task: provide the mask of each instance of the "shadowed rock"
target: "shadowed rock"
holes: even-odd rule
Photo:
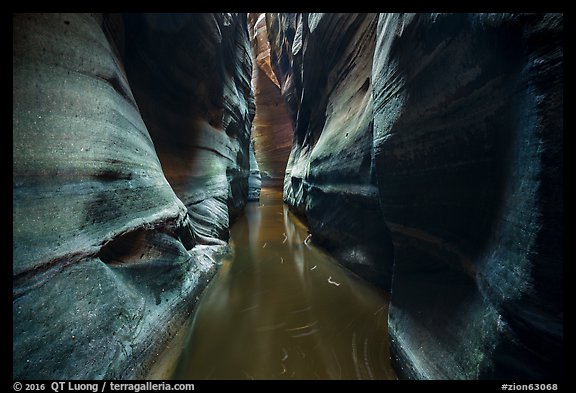
[[[211,231],[211,227],[221,226],[218,237],[227,240],[228,223],[221,220],[238,215],[247,200],[249,168],[249,148],[251,119],[254,115],[250,82],[251,67],[250,46],[245,15],[217,14],[129,14],[124,17],[126,24],[126,67],[129,79],[144,120],[152,137],[166,177],[178,196],[190,210],[204,216],[199,231]],[[203,203],[223,204],[214,210],[208,206],[202,207]]]
[[[198,102],[188,100],[186,87],[165,83],[168,93],[159,91],[154,108],[135,102],[125,71],[125,55],[135,50],[131,34],[120,15],[80,14],[14,14],[13,19],[13,345],[13,379],[40,379],[143,378],[148,374],[167,342],[171,340],[190,314],[198,296],[214,273],[217,260],[228,248],[222,240],[228,233],[228,206],[235,212],[245,204],[247,191],[250,92],[249,87],[250,64],[245,16],[231,15],[206,16],[203,20],[210,29],[193,32],[187,37],[209,49],[218,47],[221,55],[212,59],[206,78],[220,81],[209,97],[218,104],[209,107],[209,127],[205,118],[184,118],[186,124],[149,133],[140,113],[149,110],[174,121],[171,105],[180,110],[187,105],[190,113],[199,113]],[[190,154],[186,157],[201,167],[211,162],[210,181],[192,181],[184,186],[176,181],[178,172],[188,170],[189,162],[165,162],[158,159],[157,152],[165,154],[166,139],[181,143],[186,135],[217,151],[203,156]],[[170,36],[160,34],[162,29],[173,31],[186,28],[185,16],[165,16],[159,23],[155,42],[170,51],[179,47],[167,47]],[[189,213],[177,195],[189,205],[214,202],[223,209]],[[191,64],[175,57],[172,70],[159,76],[174,79]],[[132,67],[137,83],[146,86],[152,76]],[[159,67],[159,58],[147,57]],[[224,37],[213,34],[220,28]],[[224,156],[213,161],[214,154]]]
[[[556,378],[562,375],[563,257],[562,142],[563,24],[562,15],[406,15],[268,14],[267,20],[272,65],[295,122],[295,136],[284,185],[284,199],[297,211],[307,216],[312,233],[356,272],[365,260],[370,273],[363,276],[388,288],[392,277],[389,323],[393,353],[399,375],[416,379],[534,378]],[[391,257],[372,245],[388,246],[393,241],[395,267],[390,275]]]
[[[282,84],[282,93],[294,113],[295,133],[284,182],[284,200],[296,211],[306,216],[314,241],[326,247],[349,268],[369,280],[389,289],[393,257],[391,243],[379,206],[373,154],[373,108],[371,90],[371,74],[377,22],[377,15],[353,14],[268,14],[268,31],[271,42],[272,66]]]
[[[393,360],[401,377],[417,379],[551,379],[563,377],[563,182],[563,16],[552,14],[512,15],[476,14],[181,14],[13,14],[13,379],[142,378],[150,375],[161,352],[188,318],[200,293],[215,272],[218,260],[227,249],[230,222],[257,193],[259,183],[272,184],[284,176],[284,198],[292,210],[306,217],[313,242],[321,244],[354,272],[391,292],[389,327]],[[254,146],[251,150],[251,122],[254,117]],[[256,116],[250,73],[259,110]],[[250,38],[255,65],[251,65]]]
[[[374,58],[375,152],[381,207],[394,238],[395,263],[389,324],[396,359],[402,373],[409,378],[558,378],[562,373],[562,151],[562,17],[558,15],[416,15],[412,16],[380,15],[378,27],[378,44]]]
[[[248,181],[248,201],[258,201],[260,196],[261,186],[261,177],[258,164],[254,152],[253,143],[251,143],[249,152],[250,156],[250,175]]]

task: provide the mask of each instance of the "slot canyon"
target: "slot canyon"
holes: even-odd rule
[[[13,14],[13,287],[12,291],[13,379],[241,379],[560,380],[564,378],[563,181],[563,14],[337,14],[333,13],[73,14]]]

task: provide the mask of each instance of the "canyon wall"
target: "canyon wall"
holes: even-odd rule
[[[179,15],[14,14],[13,21],[13,379],[144,378],[154,366],[158,355],[175,335],[190,314],[199,295],[215,271],[219,257],[227,251],[229,217],[238,213],[246,202],[248,190],[250,123],[255,110],[250,88],[251,61],[245,15],[225,14]]]
[[[355,272],[391,291],[389,327],[393,359],[400,376],[413,379],[554,378],[563,375],[563,291],[562,282],[563,248],[562,120],[563,112],[563,15],[554,14],[510,15],[429,14],[267,14],[271,63],[296,127],[284,185],[284,198],[293,210],[307,217],[314,240],[324,245]]]
[[[216,238],[228,239],[228,214],[235,218],[247,201],[247,181],[249,174],[249,152],[250,126],[254,113],[254,102],[246,99],[251,95],[250,77],[252,68],[246,18],[227,14],[129,14],[124,17],[125,24],[126,56],[125,65],[130,84],[144,120],[152,138],[166,177],[176,194],[185,204],[192,218],[200,224],[196,226],[196,237],[202,244],[208,244]]]
[[[250,173],[248,180],[248,201],[259,201],[262,184],[262,182],[259,168],[258,163],[256,159],[254,151],[253,142],[250,145],[249,153]]]
[[[292,149],[287,166],[284,184],[284,200],[296,211],[305,215],[315,242],[324,246],[353,271],[385,288],[390,289],[392,261],[393,261],[391,240],[379,207],[373,148],[373,101],[371,91],[371,73],[378,17],[374,14],[267,14],[272,66],[282,84],[282,92],[294,116],[295,127]]]
[[[254,120],[252,124],[252,136],[254,143],[255,156],[260,170],[261,179],[263,186],[282,187],[286,166],[290,152],[293,134],[293,123],[292,118],[281,94],[279,83],[272,69],[270,61],[270,47],[267,34],[265,13],[249,13],[248,18],[253,54],[253,64],[252,83],[254,90],[256,109]]]

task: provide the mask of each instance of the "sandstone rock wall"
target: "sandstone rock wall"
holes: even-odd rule
[[[284,186],[284,200],[308,218],[313,238],[325,244],[352,269],[392,290],[388,329],[398,373],[404,377],[421,379],[528,378],[557,377],[562,374],[563,316],[562,262],[563,258],[562,141],[563,15],[382,14],[378,15],[297,14],[267,14],[272,65],[295,123],[295,134]]]
[[[13,379],[142,378],[149,372],[167,341],[171,340],[192,310],[196,298],[214,273],[218,257],[227,249],[221,238],[226,238],[229,212],[237,212],[246,203],[250,120],[253,113],[249,84],[251,68],[245,15],[163,16],[130,16],[90,14],[17,14],[13,15]],[[156,102],[148,101],[147,88],[155,84]],[[169,34],[184,31],[186,42]],[[142,43],[132,38],[135,33],[146,35]],[[204,63],[192,60],[199,54],[207,57]],[[140,64],[134,64],[135,52],[142,56]],[[161,55],[171,60],[164,65]],[[139,91],[135,100],[132,87]]]
[[[212,14],[130,14],[124,17],[126,24],[126,68],[130,83],[146,124],[154,142],[165,175],[178,196],[198,223],[195,234],[199,242],[206,243],[218,238],[228,240],[228,215],[236,216],[246,203],[248,190],[250,126],[254,109],[251,99],[250,77],[251,73],[250,43],[247,33],[246,15]]]
[[[258,162],[263,186],[282,187],[284,177],[293,137],[293,123],[291,115],[281,94],[279,83],[272,69],[270,61],[270,48],[267,34],[265,13],[250,13],[248,18],[254,61],[252,77],[256,107],[256,111],[252,127],[252,136],[254,143],[255,157]]]
[[[282,91],[295,116],[295,132],[284,183],[284,200],[296,210],[305,214],[315,241],[327,247],[346,265],[369,280],[389,289],[391,277],[392,257],[391,241],[378,204],[378,195],[373,158],[373,107],[371,89],[371,73],[378,16],[373,14],[324,14],[282,15],[268,14],[269,36],[272,48],[271,58],[273,67],[283,85]]]
[[[250,175],[248,181],[248,201],[259,201],[262,184],[260,172],[257,160],[256,159],[253,146],[253,143],[251,143],[249,152],[250,156]]]

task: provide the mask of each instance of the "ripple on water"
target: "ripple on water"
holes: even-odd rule
[[[388,296],[344,269],[325,253],[316,247],[305,226],[289,212],[282,202],[281,191],[262,189],[261,202],[248,203],[244,213],[230,229],[234,251],[234,260],[226,261],[227,269],[221,269],[202,297],[193,318],[184,347],[172,377],[176,379],[397,379],[390,365],[387,330]]]

